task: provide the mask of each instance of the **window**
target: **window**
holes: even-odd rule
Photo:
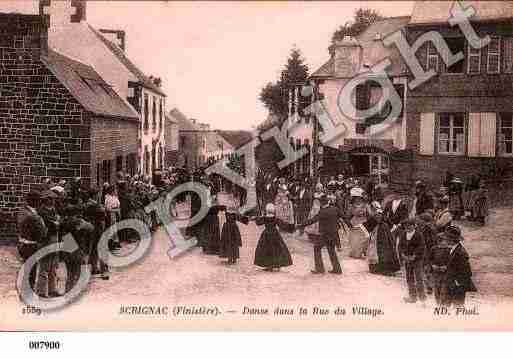
[[[461,37],[455,38],[444,38],[452,54],[454,55],[460,52],[464,54],[465,52],[465,38]],[[451,66],[447,67],[445,73],[464,73],[464,59],[460,60]]]
[[[128,93],[127,97],[131,98],[135,97],[135,91],[134,87],[130,87],[129,85],[128,89]]]
[[[363,83],[356,86],[355,91],[355,106],[357,110],[366,110],[370,108],[370,87],[367,83]]]
[[[156,132],[156,126],[157,122],[156,117],[156,99],[157,98],[153,97],[152,112],[152,128],[153,132]]]
[[[481,63],[481,49],[476,49],[471,46],[469,42],[468,45],[468,73],[471,74],[480,73]]]
[[[365,131],[367,127],[365,123],[356,123],[355,128],[356,135],[357,134],[365,134]]]
[[[439,58],[436,47],[430,42],[428,42],[427,45],[427,70],[433,69],[436,72],[438,72],[438,60]]]
[[[500,121],[499,144],[499,153],[502,154],[513,155],[513,147],[512,143],[513,137],[513,122],[512,113],[500,113]]]
[[[160,131],[163,131],[163,102],[161,98],[159,106],[159,127]]]
[[[109,160],[103,160],[102,163],[102,179],[103,183],[110,183],[111,175],[111,161]]]
[[[99,187],[103,184],[99,181],[101,181],[101,164],[99,163],[97,163],[96,168],[96,183]]]
[[[122,171],[123,169],[123,156],[117,156],[116,159],[116,172]]]
[[[149,175],[149,171],[150,155],[148,150],[148,146],[146,144],[144,152],[144,173],[147,175]]]
[[[500,73],[500,37],[492,36],[490,42],[488,46],[487,67],[487,73]]]
[[[147,132],[149,127],[148,117],[149,105],[148,101],[148,96],[146,93],[144,96],[144,131]]]
[[[443,113],[439,115],[438,148],[438,152],[442,154],[464,154],[465,146],[465,117],[463,113]]]

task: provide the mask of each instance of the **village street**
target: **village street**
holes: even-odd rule
[[[312,328],[326,328],[327,323],[338,329],[376,329],[407,328],[428,329],[465,328],[498,329],[510,324],[507,316],[513,303],[513,240],[507,219],[512,218],[513,209],[498,209],[492,211],[489,224],[483,228],[475,228],[462,221],[466,249],[470,252],[475,281],[480,293],[472,293],[467,303],[468,308],[477,308],[479,315],[439,317],[433,314],[434,301],[431,296],[424,307],[420,304],[404,304],[401,299],[407,294],[402,272],[393,278],[369,274],[366,261],[347,258],[347,242],[339,257],[343,258],[343,276],[330,275],[316,276],[309,273],[313,265],[313,248],[306,238],[291,236],[286,239],[295,264],[277,273],[267,273],[253,265],[254,252],[261,230],[252,223],[247,226],[240,225],[243,241],[239,264],[232,266],[224,265],[219,257],[203,255],[200,248],[194,248],[177,258],[170,259],[166,253],[169,243],[164,230],[158,230],[154,237],[153,245],[148,254],[141,262],[128,268],[111,273],[110,280],[93,279],[87,291],[77,303],[53,313],[24,315],[15,288],[16,273],[20,265],[16,258],[14,247],[0,247],[0,329],[19,330],[42,328],[50,330],[79,328],[100,329],[192,329],[243,328],[247,320],[255,321],[253,328],[273,328],[273,321],[280,320],[280,328],[298,329],[303,325]],[[178,316],[166,315],[119,315],[120,306],[146,306],[172,307],[177,305],[217,307],[221,314],[215,317],[207,315]],[[382,311],[376,315],[352,315],[354,305]],[[269,315],[242,315],[243,308],[268,308]],[[330,313],[322,320],[311,312],[314,307],[329,309]],[[291,315],[273,315],[276,307],[295,310]],[[333,315],[337,306],[346,310],[346,315]],[[308,308],[308,316],[299,316],[298,307]],[[18,323],[14,326],[6,327],[1,323]],[[191,318],[214,320],[196,321],[192,324]],[[323,259],[328,263],[327,252]]]

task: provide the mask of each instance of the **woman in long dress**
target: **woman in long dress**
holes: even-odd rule
[[[324,195],[323,188],[322,184],[317,184],[315,194],[314,192],[312,206],[309,214],[307,219],[311,219],[319,213],[321,205],[320,202],[320,198]],[[319,223],[315,222],[304,229],[304,230],[311,241],[314,241],[320,236],[319,231]]]
[[[289,266],[293,264],[291,256],[287,246],[283,240],[278,229],[291,233],[293,232],[295,228],[294,224],[285,222],[275,216],[275,207],[272,203],[266,204],[266,215],[262,217],[256,217],[255,220],[256,225],[264,225],[265,227],[261,235],[256,248],[254,264],[260,267],[263,267],[265,271],[269,271],[278,270],[282,267]]]
[[[220,250],[219,254],[221,258],[226,258],[227,260],[226,264],[235,264],[239,256],[239,249],[242,245],[241,237],[237,222],[247,225],[249,220],[248,217],[240,214],[235,206],[228,206],[225,212],[226,221],[223,225],[221,232]]]
[[[352,227],[349,232],[350,257],[359,259],[365,256],[368,246],[368,234],[362,224],[367,221],[368,211],[368,205],[363,196],[363,191],[358,187],[356,187],[351,190],[351,201],[350,208],[351,218],[350,222]]]
[[[400,270],[400,263],[395,248],[395,241],[391,233],[389,224],[384,221],[383,211],[379,206],[375,210],[375,214],[368,219],[363,225],[369,234],[369,245],[367,251],[367,259],[370,273],[390,275]]]

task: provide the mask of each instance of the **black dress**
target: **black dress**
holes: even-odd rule
[[[291,256],[289,251],[279,232],[278,228],[284,231],[291,233],[294,231],[294,225],[285,222],[275,217],[257,217],[255,221],[257,225],[265,225],[265,228],[261,235],[256,248],[254,264],[261,267],[268,268],[276,268],[289,266],[293,264]]]
[[[239,258],[239,249],[242,245],[240,232],[237,225],[237,221],[247,225],[249,221],[248,217],[244,216],[234,213],[226,212],[226,221],[223,226],[221,232],[220,251],[220,257],[229,259],[234,260]]]
[[[220,244],[220,227],[218,215],[219,211],[225,210],[227,208],[224,206],[213,205],[215,206],[210,207],[205,217],[202,221],[202,243],[199,244],[203,247],[203,251],[207,254],[219,254]]]

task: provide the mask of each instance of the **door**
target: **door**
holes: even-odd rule
[[[370,156],[366,154],[353,154],[351,157],[351,163],[353,171],[353,175],[356,176],[368,176],[370,172],[369,173],[370,165]]]
[[[374,177],[379,184],[384,183],[389,183],[389,160],[387,155],[383,154],[369,154],[369,171],[370,175]]]

